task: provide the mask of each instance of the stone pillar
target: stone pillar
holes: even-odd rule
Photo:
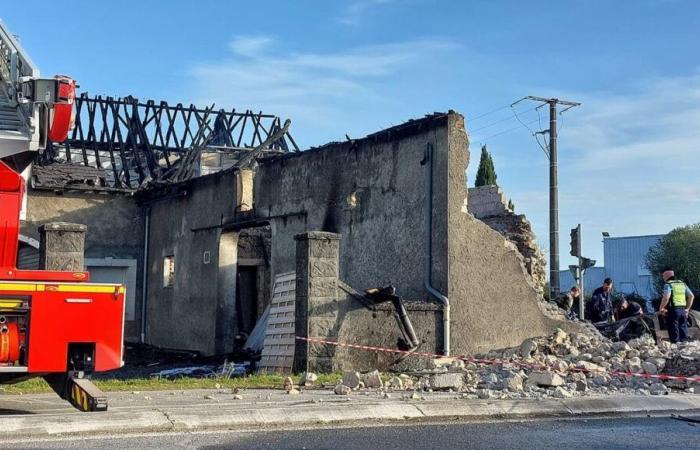
[[[66,271],[73,272],[81,272],[85,270],[84,263],[84,246],[87,227],[86,225],[61,222],[43,224],[39,227],[40,239],[40,257],[39,266],[40,270]]]
[[[336,328],[338,291],[340,234],[312,231],[295,236],[296,243],[296,276],[295,335],[334,340],[338,337]],[[297,340],[295,344],[294,371],[298,373],[306,371],[319,372],[330,372],[334,370],[332,362],[336,347]]]

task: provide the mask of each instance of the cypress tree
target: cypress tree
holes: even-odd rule
[[[496,185],[497,176],[495,170],[492,158],[485,145],[482,145],[481,152],[480,161],[475,180],[475,187],[492,185]]]

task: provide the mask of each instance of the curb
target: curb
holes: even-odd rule
[[[218,405],[189,407],[185,405],[139,410],[115,410],[102,413],[55,413],[0,416],[0,429],[13,440],[25,438],[33,439],[82,435],[196,431],[265,429],[307,426],[338,426],[355,424],[374,425],[382,423],[444,421],[449,420],[473,421],[592,417],[613,415],[619,417],[700,413],[700,396],[671,395],[660,397],[636,396],[559,399],[485,400],[382,401],[370,403],[347,402],[330,404],[308,402],[286,406],[264,407],[253,405]],[[0,439],[0,444],[8,442]]]

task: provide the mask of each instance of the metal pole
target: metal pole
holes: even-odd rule
[[[557,99],[549,99],[550,119],[549,133],[550,141],[549,149],[550,171],[550,271],[550,298],[554,300],[560,292],[559,267],[559,242],[558,219],[558,188],[557,157],[557,124],[556,120],[557,112]]]
[[[584,282],[585,270],[581,267],[582,260],[581,256],[578,259],[579,263],[580,279],[580,283],[579,290],[580,288],[579,309],[579,316],[580,320],[585,320],[584,312],[585,308],[584,307],[585,298],[584,287]]]

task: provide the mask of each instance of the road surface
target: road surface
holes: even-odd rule
[[[684,449],[697,448],[700,437],[700,425],[670,418],[579,419],[509,422],[432,424],[342,428],[302,429],[285,431],[176,433],[90,438],[81,437],[24,442],[0,443],[0,448],[27,449],[146,449],[188,449],[195,448],[218,449],[356,449],[360,450],[377,449],[387,450],[468,448],[477,449],[640,449]]]

